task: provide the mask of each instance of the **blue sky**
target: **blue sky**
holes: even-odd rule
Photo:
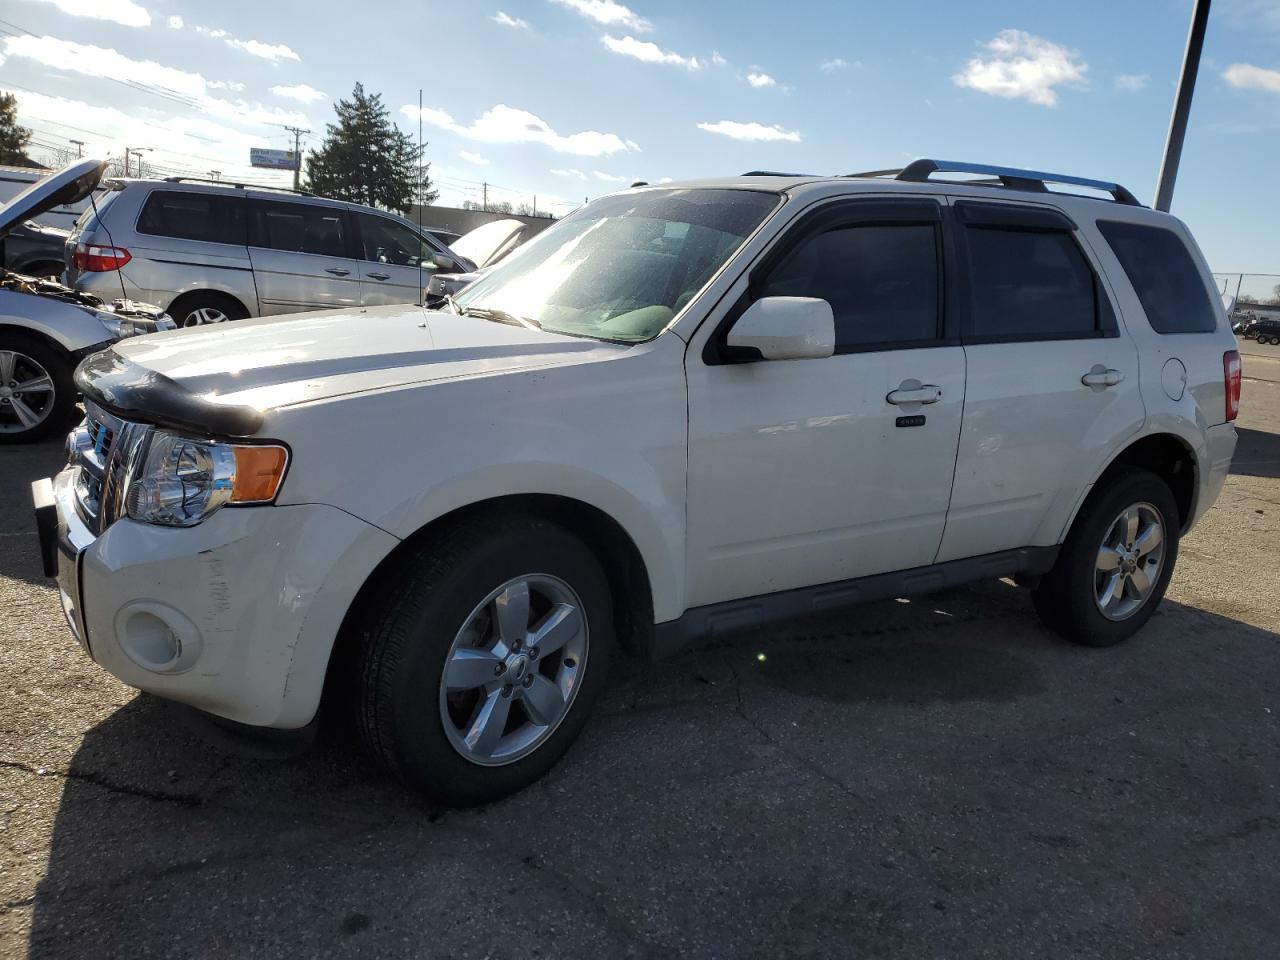
[[[312,2],[301,17],[295,4],[225,0],[217,5],[169,0],[9,0],[0,14],[0,89],[12,90],[40,145],[63,146],[76,137],[96,154],[119,153],[125,145],[153,148],[146,159],[158,169],[273,179],[246,166],[249,146],[289,146],[291,139],[276,123],[311,127],[314,146],[338,99],[358,81],[382,96],[403,128],[416,135],[418,89],[423,88],[423,130],[443,203],[477,198],[487,180],[491,199],[532,200],[555,213],[632,181],[717,175],[761,168],[830,173],[899,166],[918,155],[1002,163],[1118,180],[1150,202],[1191,9],[1191,0],[1030,4],[1023,2],[915,3],[717,0],[452,0],[448,3]],[[1280,0],[1216,0],[1173,211],[1192,226],[1216,271],[1280,272]]]

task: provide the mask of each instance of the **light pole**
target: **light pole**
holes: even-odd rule
[[[154,148],[131,148],[126,146],[124,161],[125,167],[124,174],[127,178],[130,174],[130,155],[136,155],[138,158],[138,172],[141,173],[141,154],[144,152],[152,152]]]
[[[70,139],[69,142],[77,147],[77,157],[78,159],[83,157],[83,147],[85,144],[84,140]]]
[[[1163,160],[1156,189],[1154,208],[1161,211],[1169,211],[1179,166],[1205,35],[1211,0],[1196,0],[1190,27]]]

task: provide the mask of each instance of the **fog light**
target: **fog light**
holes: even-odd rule
[[[120,648],[137,665],[149,671],[159,673],[178,673],[190,667],[198,657],[201,646],[199,632],[188,619],[177,611],[162,604],[150,603],[140,603],[127,606],[116,617],[116,635]]]

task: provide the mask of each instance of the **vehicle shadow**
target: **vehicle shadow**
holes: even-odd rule
[[[1237,427],[1237,445],[1231,467],[1231,474],[1267,478],[1280,478],[1280,434],[1259,430]]]
[[[52,476],[66,463],[62,440],[51,440],[28,446],[0,446],[0,529],[6,533],[0,539],[0,578],[8,578],[32,584],[50,584],[42,571],[30,489],[31,481]]]
[[[1122,647],[1097,652],[1055,641],[1035,623],[1024,593],[997,581],[906,603],[892,601],[727,641],[656,664],[623,661],[581,741],[549,776],[521,794],[487,808],[454,812],[431,809],[348,750],[327,740],[293,762],[256,761],[219,753],[189,732],[161,700],[138,696],[86,733],[63,778],[45,876],[34,893],[31,956],[371,956],[526,957],[927,955],[944,942],[953,955],[1031,955],[1052,938],[1080,954],[1147,955],[1161,946],[1238,955],[1277,955],[1280,928],[1272,921],[1280,831],[1275,792],[1276,722],[1263,711],[1280,685],[1275,634],[1169,601],[1141,635]]]

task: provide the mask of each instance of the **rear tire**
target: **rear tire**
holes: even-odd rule
[[[177,297],[166,311],[178,327],[197,326],[246,319],[250,312],[234,297],[214,291],[197,291]]]
[[[77,395],[72,378],[73,369],[69,356],[40,340],[23,334],[3,332],[0,336],[0,444],[14,444],[35,442],[66,429],[74,415]]]
[[[433,801],[457,807],[488,803],[514,793],[543,776],[566,752],[580,732],[604,684],[613,646],[612,603],[607,579],[591,549],[569,531],[535,516],[505,515],[458,522],[402,558],[362,605],[357,623],[356,650],[348,679],[361,737],[369,751],[390,771]],[[570,627],[554,636],[546,627],[556,616]],[[526,583],[524,614],[518,612],[519,582]],[[581,617],[571,624],[563,610],[577,607]],[[485,726],[501,710],[501,723]],[[539,698],[553,689],[550,704]],[[537,649],[539,635],[548,649]]]
[[[1067,640],[1088,646],[1103,647],[1116,645],[1134,634],[1151,618],[1162,599],[1176,563],[1181,519],[1169,485],[1154,472],[1129,466],[1112,473],[1101,488],[1095,490],[1080,511],[1050,573],[1046,574],[1032,593],[1035,607],[1043,622]]]

